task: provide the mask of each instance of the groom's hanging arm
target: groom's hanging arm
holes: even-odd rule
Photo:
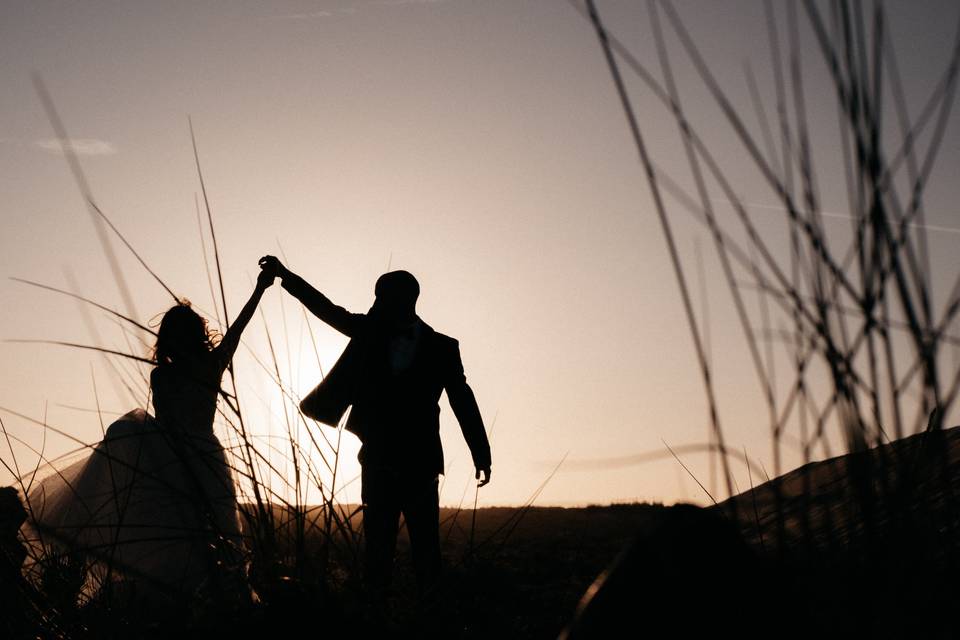
[[[282,279],[282,287],[295,297],[312,313],[327,324],[344,334],[351,337],[357,332],[362,325],[365,318],[364,314],[351,313],[344,308],[335,304],[299,276],[288,269],[275,257],[270,255],[260,258],[260,265],[263,270],[270,272]]]
[[[444,386],[451,407],[457,419],[472,456],[476,472],[476,478],[480,481],[478,486],[482,486],[490,482],[491,466],[491,452],[486,432],[475,396],[471,387],[467,384],[458,344],[454,339],[448,362]]]

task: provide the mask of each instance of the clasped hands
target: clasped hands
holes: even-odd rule
[[[260,258],[258,262],[261,270],[257,280],[257,287],[266,288],[272,285],[276,277],[283,278],[291,272],[281,263],[277,257],[271,255],[267,255]]]
[[[269,278],[284,277],[288,272],[285,266],[281,263],[277,257],[271,255],[267,255],[260,258],[258,262],[261,269],[261,274],[267,274]]]

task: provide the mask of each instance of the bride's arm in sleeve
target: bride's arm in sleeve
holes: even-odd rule
[[[254,291],[216,348],[215,354],[224,367],[230,362],[239,344],[241,335],[251,319],[266,289],[273,284],[274,275],[262,270],[258,276]]]

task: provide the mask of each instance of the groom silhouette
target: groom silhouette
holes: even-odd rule
[[[439,430],[439,398],[444,389],[472,455],[479,487],[489,483],[492,454],[475,396],[466,381],[457,341],[432,329],[416,315],[415,306],[420,286],[412,274],[402,270],[383,274],[376,282],[374,304],[366,314],[352,313],[335,304],[271,255],[260,259],[261,268],[282,278],[282,286],[316,316],[351,339],[345,350],[321,383],[300,402],[303,414],[331,426],[337,426],[348,407],[352,407],[345,427],[362,441],[360,453],[364,534],[366,539],[364,557],[364,581],[369,595],[378,604],[384,603],[390,582],[400,514],[404,516],[409,536],[420,595],[430,595],[440,576],[438,477],[445,470]]]

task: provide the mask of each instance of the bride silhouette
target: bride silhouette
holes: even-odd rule
[[[220,381],[264,292],[273,282],[273,275],[261,271],[253,294],[219,343],[205,321],[185,300],[166,311],[157,331],[150,382],[155,416],[136,408],[109,425],[102,440],[82,459],[48,476],[29,492],[28,501],[38,542],[50,550],[88,566],[85,589],[89,593],[121,582],[126,592],[154,603],[187,603],[201,591],[217,596],[226,593],[240,598],[249,593],[244,581],[242,544],[234,480],[223,448],[213,431]]]

